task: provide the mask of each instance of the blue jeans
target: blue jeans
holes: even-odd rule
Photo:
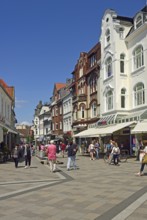
[[[97,148],[95,148],[96,154],[96,159],[99,159],[99,149]]]
[[[141,163],[143,164],[141,164],[140,172],[143,172],[144,168],[146,164]]]
[[[19,162],[18,158],[14,158],[15,167],[17,168],[18,166],[18,160]]]
[[[114,154],[113,157],[114,161],[114,165],[117,165],[118,163],[118,154]]]
[[[67,165],[67,169],[70,169],[71,165],[71,162],[74,168],[75,170],[76,168],[76,156],[69,156],[68,158]]]

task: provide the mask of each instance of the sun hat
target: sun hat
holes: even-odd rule
[[[51,139],[50,144],[54,144],[54,140],[52,140]]]

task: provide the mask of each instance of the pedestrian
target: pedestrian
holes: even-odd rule
[[[62,152],[62,157],[64,158],[65,151],[66,147],[65,142],[64,144],[61,140],[60,144],[60,148]]]
[[[115,142],[111,140],[110,139],[109,143],[106,144],[106,154],[109,158],[109,165],[113,163],[112,162],[114,158],[113,159],[113,154],[112,150],[114,146]]]
[[[114,165],[118,165],[119,156],[120,152],[120,150],[117,143],[114,141],[112,142],[113,146],[111,153],[113,155]]]
[[[75,170],[77,168],[76,163],[76,157],[77,149],[77,145],[71,141],[70,144],[69,142],[66,149],[68,157],[67,164],[67,171],[70,171],[71,169],[71,164]]]
[[[55,143],[54,145],[54,140],[51,140],[49,145],[47,147],[46,151],[48,158],[50,167],[50,171],[53,172],[57,171],[56,170],[56,157],[57,149]]]
[[[100,145],[98,141],[99,140],[97,140],[94,145],[94,147],[96,154],[96,159],[99,159],[99,155]]]
[[[147,163],[147,146],[145,146],[145,147],[142,151],[141,149],[140,155],[141,159],[140,157],[141,164],[140,171],[136,174],[139,176],[143,176],[144,175],[143,170],[144,172],[144,168]],[[145,160],[146,157],[146,161],[144,161],[143,162],[143,158]],[[141,155],[142,154],[144,155]]]
[[[19,146],[17,143],[16,146],[14,148],[12,153],[15,165],[15,169],[16,168],[18,167],[19,157]]]
[[[93,140],[89,146],[88,150],[90,154],[90,160],[95,160],[94,157],[94,150],[95,152],[94,147],[94,142]]]
[[[26,144],[25,147],[24,151],[25,161],[25,168],[30,168],[31,164],[32,151],[31,146],[30,144]]]
[[[140,153],[142,148],[143,148],[143,145],[142,140],[139,140],[139,142],[137,146],[136,147],[136,161],[139,161],[140,157]]]

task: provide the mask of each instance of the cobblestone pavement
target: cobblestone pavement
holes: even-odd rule
[[[58,172],[54,173],[51,173],[48,165],[41,164],[39,159],[35,157],[32,158],[32,167],[28,169],[24,169],[24,162],[19,164],[19,168],[16,169],[13,162],[8,162],[4,164],[0,164],[0,219],[5,220],[15,219],[16,220],[78,220],[76,219],[85,220],[121,220],[125,219],[130,220],[143,220],[147,219],[147,169],[146,171],[146,175],[141,177],[135,176],[135,173],[139,171],[140,164],[133,159],[128,159],[128,162],[119,164],[121,166],[108,165],[101,159],[93,161],[90,161],[88,156],[82,156],[78,155],[76,161],[79,168],[80,169],[68,171],[66,169],[67,157],[63,158],[59,155],[58,160],[64,164],[58,164]]]

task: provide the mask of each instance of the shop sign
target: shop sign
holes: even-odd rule
[[[131,128],[127,127],[125,128],[124,128],[122,133],[125,134],[130,134],[130,129]]]

